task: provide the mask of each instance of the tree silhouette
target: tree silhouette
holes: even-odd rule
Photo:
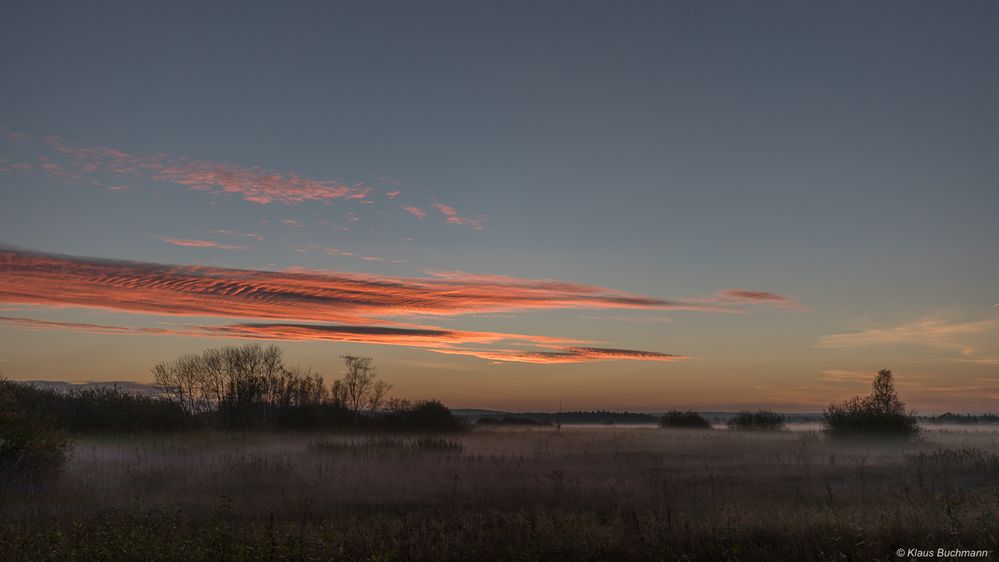
[[[870,435],[907,438],[918,434],[920,430],[913,412],[907,412],[905,404],[899,397],[895,389],[892,373],[890,369],[884,369],[879,371],[874,380],[872,393],[865,397],[856,396],[843,402],[831,404],[824,414],[826,430],[830,435],[839,437],[866,436]]]

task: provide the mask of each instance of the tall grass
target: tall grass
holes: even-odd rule
[[[702,431],[565,427],[560,433],[528,427],[438,434],[413,434],[217,432],[84,437],[57,478],[30,491],[4,488],[0,511],[0,541],[10,559],[251,559],[270,558],[467,560],[472,559],[654,559],[741,560],[892,559],[899,545],[921,545],[931,536],[936,547],[994,548],[999,529],[993,513],[999,494],[995,484],[999,433],[928,431],[925,439],[914,443],[837,442],[816,433]]]

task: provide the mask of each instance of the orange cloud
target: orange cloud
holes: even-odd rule
[[[446,217],[446,222],[452,224],[459,224],[470,225],[476,230],[483,230],[486,217],[482,216],[481,215],[475,218],[467,218],[459,216],[454,208],[440,203],[434,203],[434,207]]]
[[[210,248],[229,250],[246,250],[247,246],[228,244],[223,244],[211,241],[201,240],[178,239],[169,237],[160,237],[159,239],[162,241],[173,245],[185,247]]]
[[[655,352],[608,348],[568,346],[584,342],[561,338],[501,333],[448,330],[431,327],[410,328],[383,326],[360,326],[272,323],[251,323],[216,326],[197,326],[175,329],[118,327],[86,323],[58,322],[0,316],[0,323],[28,330],[77,330],[110,335],[160,335],[306,341],[329,341],[392,345],[422,348],[442,354],[471,356],[492,361],[544,364],[589,362],[603,360],[675,361],[689,358],[682,356]],[[502,349],[494,350],[461,348],[462,344],[496,344],[532,345],[543,349],[535,351]]]
[[[453,272],[437,273],[427,278],[406,278],[353,273],[295,270],[282,272],[80,258],[0,248],[0,302],[55,307],[73,306],[149,314],[274,319],[295,321],[191,327],[177,330],[134,329],[29,320],[6,320],[8,324],[35,329],[83,329],[103,333],[153,333],[208,337],[350,341],[411,346],[496,360],[541,363],[565,363],[608,359],[675,360],[681,356],[651,352],[579,346],[588,342],[557,337],[452,330],[401,323],[386,318],[577,308],[581,309],[718,310],[717,306],[665,300],[583,284]],[[461,345],[504,345],[535,346],[536,350],[468,349]]]
[[[361,184],[348,185],[336,180],[306,178],[293,173],[279,173],[256,167],[247,167],[212,161],[193,160],[161,154],[139,156],[115,149],[103,147],[88,148],[68,146],[60,137],[48,137],[45,142],[49,147],[74,161],[80,174],[101,172],[112,175],[142,177],[184,186],[190,189],[237,194],[244,200],[260,204],[279,203],[291,205],[309,201],[328,201],[336,199],[364,199],[372,189]],[[52,163],[41,166],[51,174],[59,176],[69,175],[63,167]]]
[[[369,323],[373,317],[442,315],[551,309],[579,309],[720,310],[717,306],[659,299],[600,287],[555,281],[452,274],[435,278],[406,278],[353,273],[298,270],[281,272],[135,262],[52,255],[11,249],[0,251],[0,302],[92,307],[157,314],[198,315]]]
[[[518,334],[453,330],[427,326],[407,327],[359,325],[338,325],[283,323],[245,323],[219,326],[203,326],[183,333],[190,335],[208,335],[237,338],[319,341],[333,341],[401,345],[413,347],[444,348],[467,344],[492,344],[501,342],[548,347],[558,345],[585,343],[581,341],[555,337]]]

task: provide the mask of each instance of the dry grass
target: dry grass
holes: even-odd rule
[[[480,430],[441,438],[328,434],[208,433],[79,441],[61,479],[43,488],[6,489],[0,512],[7,524],[1,538],[20,545],[19,555],[29,557],[53,538],[39,533],[38,523],[62,530],[59,545],[97,549],[94,528],[73,542],[71,529],[104,523],[107,534],[129,527],[135,549],[156,542],[168,526],[175,546],[188,543],[190,557],[230,544],[234,558],[263,558],[260,548],[289,557],[337,558],[335,554],[410,559],[520,556],[524,558],[715,558],[756,559],[791,557],[830,559],[840,556],[891,559],[899,546],[995,548],[999,529],[999,432],[931,430],[919,443],[833,443],[812,432],[753,433],[718,431],[570,427],[557,434],[549,428]]]

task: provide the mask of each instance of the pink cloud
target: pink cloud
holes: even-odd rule
[[[809,307],[801,305],[797,298],[766,291],[732,288],[722,290],[709,297],[700,297],[695,300],[699,302],[730,304],[763,304],[802,311],[812,311]]]
[[[434,207],[442,214],[446,217],[446,222],[450,224],[459,224],[472,226],[476,230],[483,230],[486,217],[481,215],[474,218],[470,218],[460,217],[454,208],[440,203],[434,203]]]
[[[427,215],[426,216],[426,212],[419,208],[414,206],[404,206],[403,209],[414,216],[420,219],[425,219]]]
[[[328,202],[337,199],[357,200],[365,198],[372,189],[361,184],[349,185],[336,180],[307,178],[296,174],[275,172],[256,167],[248,167],[213,161],[194,160],[162,154],[134,155],[117,149],[102,147],[74,147],[67,144],[59,137],[48,137],[45,142],[48,147],[65,156],[73,159],[79,172],[87,174],[102,172],[107,174],[146,178],[183,186],[196,190],[237,194],[244,200],[260,204],[277,203],[292,205],[308,201]]]
[[[399,191],[390,191],[385,194],[386,197],[391,200],[394,199],[400,195],[402,193]]]
[[[173,245],[185,247],[206,248],[210,248],[226,250],[246,250],[247,246],[227,244],[223,244],[212,241],[200,240],[180,239],[168,237],[160,237],[159,239],[162,241]]]
[[[223,229],[211,231],[215,234],[226,236],[249,238],[256,240],[263,240],[266,238],[262,235],[250,232],[240,232]]]

